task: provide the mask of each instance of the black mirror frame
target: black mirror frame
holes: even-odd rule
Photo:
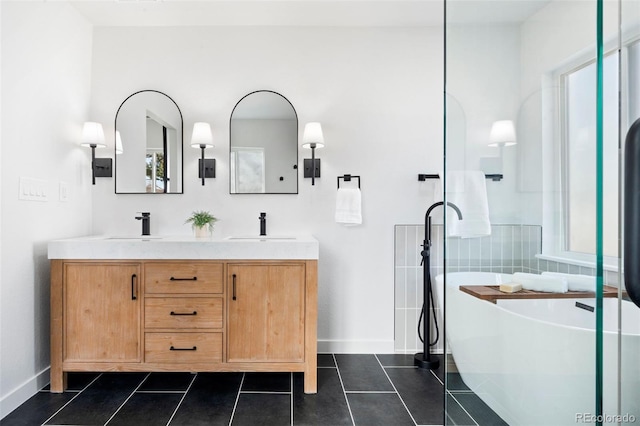
[[[290,105],[294,113],[296,122],[296,162],[293,166],[296,171],[296,188],[295,192],[255,192],[251,193],[247,192],[231,192],[231,179],[229,179],[229,194],[234,195],[241,195],[248,194],[246,195],[265,194],[282,194],[289,195],[298,194],[300,185],[298,168],[299,145],[298,141],[299,127],[299,120],[297,112],[295,108],[289,99],[280,93],[274,91],[272,90],[262,89],[260,90],[256,90],[245,95],[237,102],[231,112],[229,120],[229,164],[231,163],[232,131],[231,121],[233,117],[234,112],[238,106],[244,99],[253,94],[265,92],[272,93],[281,97]]]
[[[144,89],[133,93],[123,100],[116,112],[114,120],[114,174],[113,172],[114,180],[114,192],[119,195],[130,194],[152,194],[156,195],[163,194],[161,195],[174,194],[184,194],[184,183],[185,185],[184,176],[184,119],[181,110],[175,101],[169,96],[167,94],[157,90],[151,89]],[[180,134],[181,138],[181,145],[180,149],[181,153],[181,162],[182,162],[180,170],[182,183],[180,191],[170,192],[117,192],[117,155],[115,152],[115,142],[117,126],[117,120],[120,110],[127,100],[128,100],[135,95],[146,92],[153,92],[167,97],[175,106],[179,112],[181,124]]]

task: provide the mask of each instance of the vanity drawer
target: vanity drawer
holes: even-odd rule
[[[149,263],[145,264],[145,293],[180,293],[184,294],[203,293],[223,293],[223,263],[172,262],[170,263]]]
[[[223,299],[219,297],[171,297],[167,298],[147,297],[145,300],[145,328],[222,328],[223,324]]]
[[[145,362],[150,363],[218,363],[222,362],[223,340],[223,333],[178,333],[145,333]]]

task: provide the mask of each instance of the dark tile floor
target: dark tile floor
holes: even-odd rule
[[[131,425],[140,426],[163,425],[269,425],[325,425],[329,426],[350,425],[385,426],[446,425],[507,425],[466,387],[457,374],[449,374],[445,413],[444,371],[442,367],[434,372],[413,367],[413,355],[321,354],[318,358],[318,394],[304,395],[302,373],[101,373],[69,373],[68,390],[61,394],[51,393],[45,388],[0,421],[1,426],[26,425]]]

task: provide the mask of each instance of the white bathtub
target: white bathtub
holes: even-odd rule
[[[586,416],[595,414],[595,313],[574,307],[576,300],[594,307],[595,299],[499,300],[496,305],[459,291],[459,285],[497,284],[510,281],[510,275],[479,272],[461,272],[446,274],[446,339],[458,369],[466,385],[510,425],[559,425],[594,424]],[[618,369],[617,298],[606,298],[604,302],[604,331],[603,349],[604,371],[603,390],[605,415],[626,415],[640,425],[640,309],[628,301],[622,303],[622,386],[621,411],[618,413]],[[444,276],[436,277],[435,285],[441,307]]]

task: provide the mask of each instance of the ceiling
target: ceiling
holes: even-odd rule
[[[48,0],[53,1],[68,1],[90,22],[97,26],[357,26],[379,26],[406,27],[442,25],[444,4],[442,0]],[[520,22],[545,5],[550,0],[449,0],[449,12],[455,10],[455,18],[449,13],[449,22]]]

